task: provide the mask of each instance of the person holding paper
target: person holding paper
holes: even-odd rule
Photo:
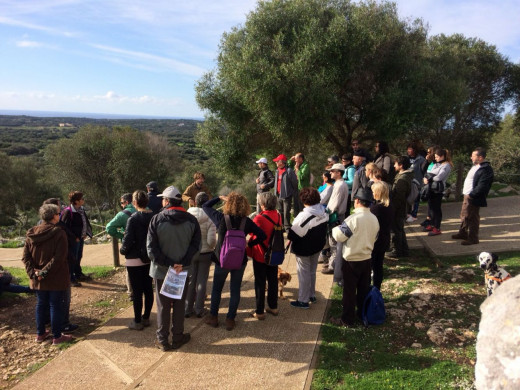
[[[163,210],[152,218],[148,229],[147,244],[148,255],[151,261],[150,270],[150,275],[154,280],[156,288],[157,318],[157,335],[156,346],[164,351],[172,349],[177,349],[189,341],[191,337],[189,333],[184,333],[184,302],[187,289],[185,288],[180,299],[175,299],[161,293],[161,289],[169,269],[173,269],[175,273],[179,274],[183,271],[188,271],[193,257],[198,254],[201,248],[201,233],[199,224],[194,216],[190,214],[182,207],[182,196],[176,187],[170,186],[157,196],[162,198]],[[171,323],[172,344],[169,343],[170,325],[170,317]]]

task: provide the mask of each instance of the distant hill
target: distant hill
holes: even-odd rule
[[[128,126],[141,131],[149,131],[166,137],[169,143],[178,146],[181,156],[184,160],[207,159],[207,157],[202,149],[196,147],[194,136],[197,125],[202,121],[191,119],[148,119],[142,118],[122,119],[75,117],[64,116],[48,117],[42,117],[22,115],[0,115],[0,150],[12,156],[29,155],[42,156],[42,152],[49,143],[62,138],[70,138],[82,127],[88,124],[110,127],[117,126]]]
[[[13,116],[30,116],[44,118],[42,117],[65,118],[79,118],[102,119],[180,119],[203,120],[203,118],[191,117],[179,117],[157,116],[134,115],[120,114],[89,113],[64,112],[54,111],[42,111],[20,110],[4,110],[0,109],[0,115]]]

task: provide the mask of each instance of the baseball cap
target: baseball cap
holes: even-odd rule
[[[153,181],[151,181],[145,185],[151,189],[156,190],[158,189],[158,187],[157,182]]]
[[[274,162],[281,161],[287,161],[287,157],[283,154],[278,155],[275,159],[273,159]]]
[[[257,162],[256,160],[256,163],[263,163],[267,164],[268,162],[266,158],[264,157],[260,158]]]
[[[176,187],[172,186],[168,186],[163,192],[163,193],[157,195],[157,197],[164,197],[170,199],[181,199],[181,194]]]
[[[345,171],[345,167],[340,163],[335,163],[337,164],[333,164],[332,167],[329,168],[328,171],[336,170],[341,171]]]

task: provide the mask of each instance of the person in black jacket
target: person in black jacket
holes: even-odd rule
[[[473,166],[468,173],[463,186],[463,191],[464,199],[461,211],[461,225],[457,234],[452,235],[452,239],[462,239],[461,245],[471,245],[479,243],[478,235],[480,222],[479,209],[487,206],[486,198],[490,190],[494,177],[494,172],[488,161],[485,161],[486,155],[486,149],[478,147],[472,153],[471,158]]]
[[[240,289],[245,268],[247,264],[247,257],[244,250],[243,263],[240,269],[231,270],[220,267],[220,255],[222,246],[227,230],[227,226],[225,222],[225,215],[229,215],[231,225],[233,229],[239,229],[244,218],[245,220],[245,225],[244,229],[245,235],[251,234],[257,237],[253,240],[249,241],[248,245],[251,247],[264,241],[267,237],[265,233],[247,216],[250,212],[251,208],[246,198],[242,195],[236,192],[232,192],[227,196],[222,196],[213,198],[202,205],[204,211],[218,228],[218,239],[215,251],[216,262],[215,265],[211,297],[210,314],[205,323],[214,327],[218,327],[218,314],[223,286],[227,278],[228,274],[231,274],[230,285],[230,296],[229,307],[226,319],[226,329],[230,331],[235,328],[235,320],[236,314],[240,300]],[[222,213],[212,207],[221,200],[225,202]]]
[[[162,200],[157,197],[158,193],[158,187],[157,182],[153,181],[150,181],[146,186],[148,194],[148,203],[147,207],[153,212],[153,215],[158,214],[162,207]]]
[[[268,168],[267,159],[263,157],[256,161],[260,169],[260,170],[256,179],[256,185],[257,197],[256,210],[258,214],[262,211],[260,207],[259,196],[261,193],[268,192],[274,187],[275,180],[272,171]]]
[[[149,224],[154,214],[152,210],[148,209],[149,199],[146,193],[140,189],[132,194],[132,204],[137,210],[127,221],[121,248],[120,253],[125,256],[127,270],[133,293],[134,320],[128,325],[128,329],[141,330],[146,326],[150,326],[150,315],[154,301],[153,292],[152,279],[149,274],[150,268],[150,260],[147,255],[146,243]],[[143,293],[145,298],[144,313],[143,312]]]
[[[309,309],[309,302],[316,302],[315,286],[316,280],[316,272],[319,255],[325,244],[328,226],[329,216],[320,203],[320,196],[317,190],[312,187],[305,187],[300,192],[300,199],[304,207],[303,211],[298,214],[288,232],[288,238],[291,242],[292,252],[296,255],[297,265],[297,271],[299,283],[298,300],[290,302],[291,306],[303,309]]]

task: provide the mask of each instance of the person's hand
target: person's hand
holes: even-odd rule
[[[260,186],[261,189],[264,189],[265,187],[264,183],[263,185],[262,183]]]
[[[178,273],[182,272],[183,266],[180,264],[175,264],[173,267],[175,272],[177,273],[175,274],[180,274]]]
[[[190,207],[196,206],[195,205],[195,201],[193,199],[189,199],[189,200],[188,202]]]
[[[218,197],[223,201],[226,202],[228,201],[228,196],[221,195],[221,196]]]
[[[295,158],[297,157],[293,156],[289,159],[292,161],[295,161]]]
[[[256,178],[256,182],[258,185],[259,181],[259,178]]]

